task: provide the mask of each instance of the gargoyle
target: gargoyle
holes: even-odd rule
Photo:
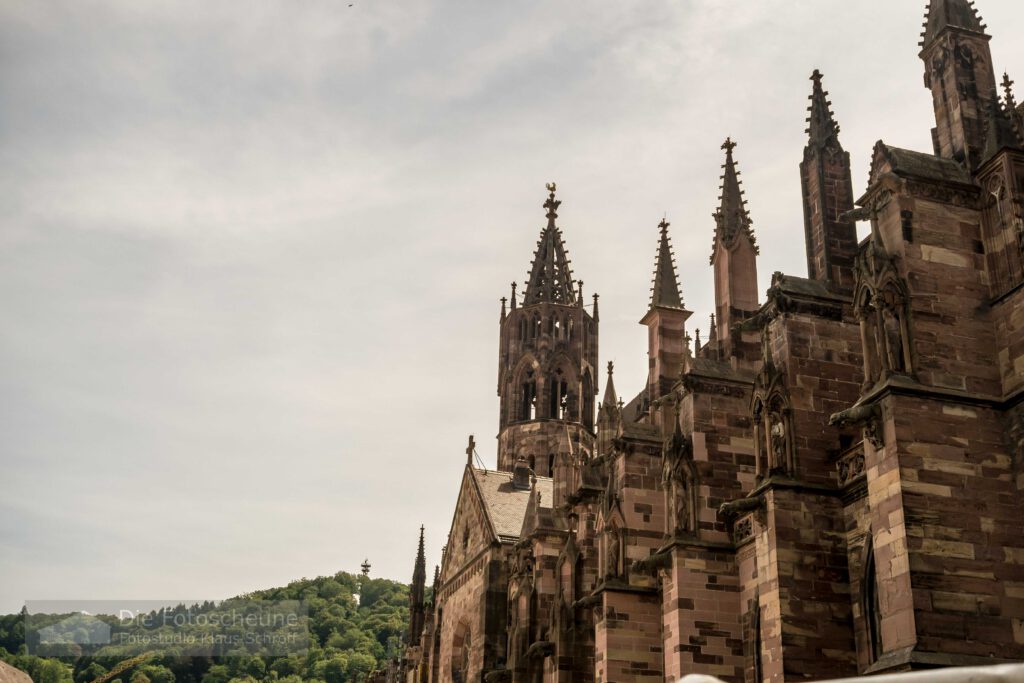
[[[652,574],[659,569],[667,569],[671,567],[671,555],[668,551],[661,553],[655,553],[644,559],[634,561],[631,566],[631,570],[638,573]]]
[[[758,495],[753,497],[749,497],[727,502],[721,504],[718,510],[718,515],[727,519],[734,518],[745,513],[762,508],[765,504],[765,500],[763,495]]]
[[[861,425],[880,418],[881,412],[879,404],[875,403],[863,405],[856,405],[846,410],[832,414],[829,419],[829,425],[842,427],[853,425]]]

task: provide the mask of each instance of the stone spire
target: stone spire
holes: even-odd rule
[[[439,565],[435,565],[435,568],[432,585],[432,589],[431,602],[432,606],[436,606],[440,587],[440,569]]]
[[[608,376],[605,388],[604,396],[602,402],[602,406],[606,409],[613,407],[617,407],[618,403],[618,399],[613,380],[613,362],[608,360],[607,369]]]
[[[728,137],[721,148],[726,151],[726,159],[723,165],[724,173],[721,177],[722,182],[719,208],[713,215],[716,223],[715,236],[715,249],[717,250],[719,243],[729,248],[741,234],[746,236],[757,253],[756,242],[751,226],[751,222],[745,203],[733,154],[736,143]]]
[[[822,74],[816,68],[810,78],[813,83],[806,129],[808,139],[800,166],[800,170],[805,226],[805,240],[809,278],[827,283],[838,291],[851,292],[854,285],[854,266],[858,245],[855,224],[840,217],[855,207],[849,156],[843,149],[838,139],[839,127],[833,114],[827,92],[822,88]]]
[[[928,7],[919,55],[925,67],[924,84],[931,91],[936,124],[932,134],[934,151],[937,156],[956,161],[969,170],[975,170],[981,164],[985,145],[985,120],[991,94],[997,88],[988,34],[971,1],[965,0],[931,0]]]
[[[947,28],[955,28],[979,34],[984,34],[986,27],[979,16],[972,0],[930,0],[927,10],[919,45],[923,48],[929,45]]]
[[[755,314],[759,307],[756,258],[759,252],[751,226],[751,222],[745,203],[733,154],[735,143],[728,137],[722,146],[726,157],[723,166],[720,206],[713,215],[715,222],[714,240],[710,261],[714,270],[715,294],[715,308],[718,324],[718,348],[720,360],[725,360],[734,356],[753,362],[760,347],[751,339],[733,339],[733,326]]]
[[[815,69],[811,77],[813,84],[812,94],[808,98],[811,103],[809,107],[808,127],[805,132],[809,135],[808,145],[825,148],[831,144],[841,149],[838,140],[839,126],[835,120],[831,108],[831,103],[827,98],[828,92],[823,90],[821,82],[822,76],[819,70]]]
[[[675,267],[674,258],[668,233],[669,222],[663,219],[659,225],[660,233],[659,245],[656,259],[650,307],[683,308]]]
[[[414,645],[418,644],[423,630],[425,618],[425,583],[426,579],[424,545],[424,528],[421,524],[418,548],[409,596],[410,604],[410,619],[409,644]]]
[[[547,186],[550,195],[544,205],[548,222],[542,231],[534,257],[524,295],[524,305],[542,303],[576,304],[576,294],[569,261],[560,230],[556,225],[557,211],[561,202],[555,198],[556,184],[550,182]]]

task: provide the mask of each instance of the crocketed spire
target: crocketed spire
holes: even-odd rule
[[[672,250],[668,233],[669,223],[663,219],[659,225],[660,233],[659,245],[656,259],[650,307],[684,308],[679,289]]]
[[[424,538],[424,528],[421,524],[418,548],[411,587],[409,596],[410,602],[410,619],[409,644],[418,644],[424,626],[425,616],[425,608],[424,603],[426,574],[425,569]]]
[[[831,144],[840,148],[838,140],[839,127],[830,108],[831,103],[827,98],[828,92],[823,90],[821,82],[823,76],[816,68],[810,78],[813,82],[812,94],[808,98],[811,103],[809,107],[808,127],[805,132],[809,135],[808,145],[819,148],[823,148]]]
[[[745,235],[758,253],[749,215],[746,208],[733,154],[736,143],[728,137],[721,147],[726,151],[726,159],[723,165],[724,173],[721,177],[722,181],[719,209],[713,214],[716,222],[715,237],[715,250],[720,242],[727,247],[731,246],[740,235]]]
[[[920,43],[920,47],[926,47],[947,28],[956,28],[976,33],[983,34],[986,27],[975,9],[973,0],[930,0],[927,10]]]
[[[548,183],[549,197],[543,205],[547,212],[548,223],[542,231],[534,257],[524,295],[524,305],[542,303],[575,304],[577,299],[569,261],[559,228],[556,226],[557,210],[561,202],[555,198],[556,183]]]
[[[605,388],[604,396],[601,404],[606,408],[613,408],[618,406],[618,399],[613,381],[613,362],[608,360],[607,369],[608,376]]]

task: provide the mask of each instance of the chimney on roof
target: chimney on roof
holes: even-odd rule
[[[531,490],[531,479],[532,471],[524,457],[521,454],[517,459],[514,466],[512,484],[518,490]]]

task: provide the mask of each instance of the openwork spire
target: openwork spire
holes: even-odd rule
[[[726,151],[726,159],[723,165],[724,173],[721,177],[722,181],[719,209],[713,214],[716,222],[715,239],[715,249],[720,242],[729,248],[740,235],[745,235],[756,249],[756,243],[740,185],[739,176],[733,156],[733,150],[737,145],[728,137],[721,147]]]
[[[660,233],[659,245],[656,259],[650,308],[665,307],[682,309],[683,305],[678,284],[673,254],[668,233],[669,223],[663,219],[659,225]]]
[[[972,0],[930,0],[927,10],[920,43],[920,47],[926,47],[947,28],[956,28],[980,34],[984,34],[986,27],[979,16]]]
[[[602,405],[606,408],[617,407],[618,399],[613,381],[613,362],[608,360],[607,369],[608,374]]]
[[[838,140],[839,127],[830,108],[831,103],[827,98],[828,92],[823,90],[821,82],[823,76],[816,68],[810,78],[813,82],[812,94],[808,98],[811,102],[809,109],[808,127],[805,132],[809,135],[808,147],[824,148],[831,144],[841,149]]]
[[[542,303],[575,304],[577,300],[570,264],[560,230],[556,225],[557,211],[561,202],[555,198],[556,183],[547,183],[549,196],[544,205],[548,222],[542,231],[534,257],[524,295],[524,305]]]

